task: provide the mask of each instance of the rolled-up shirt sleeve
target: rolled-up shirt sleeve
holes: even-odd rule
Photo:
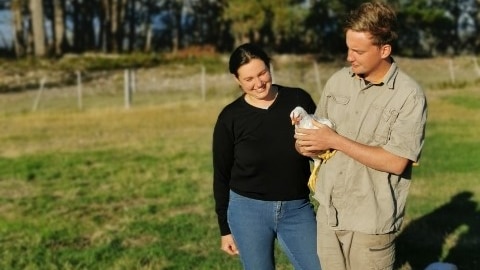
[[[391,130],[390,138],[387,143],[383,148],[388,151],[394,154],[408,159],[414,162],[418,162],[424,142],[427,113],[427,105],[425,96],[417,91],[413,91],[411,95],[407,99],[403,107],[398,113],[398,118],[394,123]]]

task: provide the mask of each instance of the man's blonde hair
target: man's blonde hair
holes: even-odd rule
[[[350,12],[347,17],[344,29],[345,31],[350,30],[357,32],[367,32],[371,34],[373,44],[379,46],[388,44],[391,45],[398,38],[397,29],[397,18],[394,10],[389,6],[382,2],[377,1],[373,2],[367,2],[362,4],[356,9]]]

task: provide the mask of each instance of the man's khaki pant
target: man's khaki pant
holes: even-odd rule
[[[343,231],[333,230],[327,223],[327,218],[324,212],[320,206],[317,212],[317,251],[319,255],[322,270],[362,270],[375,269],[388,270],[393,268],[395,257],[395,247],[394,243],[395,237],[395,233],[377,235],[373,235],[350,231]]]

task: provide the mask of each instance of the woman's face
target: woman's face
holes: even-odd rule
[[[238,75],[235,79],[245,93],[257,99],[263,99],[268,98],[272,83],[272,79],[269,68],[265,64],[262,60],[258,59],[253,59],[248,63],[243,65],[237,70]]]

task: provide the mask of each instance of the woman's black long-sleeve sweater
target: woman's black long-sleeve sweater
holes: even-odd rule
[[[230,189],[239,194],[250,198],[268,201],[283,201],[307,198],[309,194],[307,183],[310,173],[310,159],[299,154],[294,147],[294,129],[289,116],[291,111],[297,106],[302,106],[307,112],[312,113],[316,110],[315,104],[310,95],[302,89],[272,85],[278,89],[278,96],[272,105],[267,109],[256,108],[246,102],[243,95],[225,107],[219,115],[213,133],[213,144],[212,148],[214,173],[213,188],[217,214],[221,235],[231,234],[227,221],[227,213]]]

